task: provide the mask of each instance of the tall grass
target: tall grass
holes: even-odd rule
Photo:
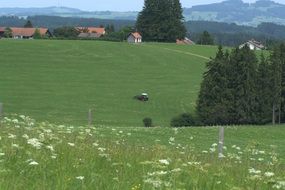
[[[285,180],[284,149],[284,133],[282,128],[271,128],[272,134],[281,133],[275,137],[283,144],[270,144],[257,143],[264,137],[263,132],[268,131],[264,128],[253,128],[260,132],[261,136],[252,136],[250,141],[244,140],[241,144],[233,143],[240,139],[246,139],[246,133],[242,136],[226,137],[226,145],[224,149],[224,159],[218,159],[217,143],[212,136],[217,132],[217,128],[201,129],[198,133],[196,129],[176,129],[160,128],[156,129],[134,128],[88,127],[77,127],[39,123],[26,116],[14,116],[13,119],[5,118],[1,124],[0,137],[0,189],[95,189],[102,190],[125,189],[133,190],[170,189],[197,189],[206,190],[210,189],[223,190],[254,189],[258,190],[279,189],[285,189]],[[237,128],[227,128],[225,133],[242,134],[235,132]],[[251,135],[253,129],[249,128],[242,129]],[[199,133],[204,132],[205,138]]]

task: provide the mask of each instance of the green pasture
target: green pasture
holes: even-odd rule
[[[207,60],[210,56],[214,56],[217,48],[209,46],[180,46],[173,44],[148,43],[140,45],[132,45],[125,43],[120,43],[89,41],[15,40],[0,40],[0,102],[3,102],[5,114],[17,113],[31,116],[40,121],[78,125],[87,124],[87,115],[88,109],[93,109],[94,123],[99,125],[120,126],[142,126],[142,118],[151,117],[155,126],[168,126],[171,118],[184,112],[193,112],[194,110],[198,91]],[[133,96],[137,95],[146,91],[150,96],[150,101],[145,103],[134,100]]]

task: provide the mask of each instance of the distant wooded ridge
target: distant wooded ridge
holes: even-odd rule
[[[270,22],[285,25],[285,5],[269,0],[258,0],[254,3],[245,3],[241,0],[227,0],[220,3],[215,3],[206,5],[202,5],[194,6],[190,8],[184,8],[183,14],[186,21],[194,20],[197,21],[213,21],[231,23],[235,23],[241,25],[256,26],[264,22]],[[92,18],[111,19],[122,20],[136,20],[138,15],[137,11],[118,12],[116,11],[83,11],[79,9],[64,7],[45,7],[43,8],[0,8],[0,16],[5,16],[10,15],[22,17],[34,16],[38,15],[55,16],[71,17]]]
[[[200,34],[204,31],[208,31],[214,38],[216,44],[220,44],[230,46],[236,46],[248,40],[253,38],[260,41],[264,43],[270,43],[270,41],[285,41],[285,26],[271,23],[263,23],[255,27],[245,26],[241,26],[234,24],[223,23],[207,21],[189,21],[185,23],[187,30],[187,34],[190,39],[197,41]],[[56,28],[64,26],[74,26],[72,27],[81,26],[87,27],[90,26],[98,26],[102,25],[104,26],[112,24],[117,31],[126,26],[135,27],[135,21],[129,20],[94,19],[86,18],[73,18],[69,17],[47,16],[32,16],[25,19],[16,17],[8,17],[4,16],[0,18],[0,26],[19,27],[23,27],[28,19],[33,23],[34,27],[47,27],[52,31]]]

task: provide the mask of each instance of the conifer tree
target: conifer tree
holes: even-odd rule
[[[276,124],[277,116],[277,109],[279,113],[279,121],[281,122],[280,118],[281,114],[281,104],[282,100],[281,96],[282,92],[282,65],[280,48],[275,48],[275,49],[271,55],[270,58],[270,72],[271,78],[270,82],[271,90],[271,94],[272,100],[271,98],[272,110],[272,123],[273,125]]]
[[[241,49],[237,48],[232,52],[230,60],[231,70],[232,72],[229,81],[232,95],[234,96],[234,101],[231,105],[233,106],[231,110],[233,114],[232,122],[235,124],[246,124],[255,123],[257,120],[257,116],[256,112],[257,108],[257,100],[256,102],[257,97],[256,76],[257,65],[258,61],[256,57],[255,52],[250,50],[248,46],[246,46]]]
[[[227,58],[223,51],[221,46],[220,46],[215,58],[207,63],[207,72],[204,73],[203,82],[202,82],[197,103],[197,111],[200,118],[203,123],[207,125],[224,124],[228,124],[229,122],[228,101],[227,97],[228,97],[226,72],[227,66]]]
[[[270,122],[271,120],[271,107],[272,103],[271,90],[270,77],[271,79],[270,70],[270,65],[269,65],[267,60],[262,53],[260,62],[258,67],[257,78],[257,93],[258,111],[257,109],[258,124],[265,124]]]
[[[170,42],[174,42],[178,39],[183,39],[186,35],[186,31],[185,27],[183,23],[182,8],[179,0],[145,0],[143,10],[139,13],[136,25],[136,27],[143,37],[145,41],[153,41]]]

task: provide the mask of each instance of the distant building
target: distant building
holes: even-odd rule
[[[140,33],[136,32],[132,33],[130,33],[127,39],[128,43],[141,43],[142,41],[142,35],[141,37]]]
[[[80,38],[99,38],[105,35],[106,33],[105,28],[101,27],[76,27],[76,30],[80,32],[81,33],[77,36]]]
[[[0,27],[0,38],[4,37],[5,29],[6,28]]]
[[[188,38],[186,37],[182,40],[178,39],[176,40],[176,44],[183,45],[194,45],[195,43],[191,40]]]
[[[17,39],[33,39],[35,33],[37,29],[41,35],[41,36],[45,36],[50,37],[52,36],[51,32],[46,28],[24,28],[12,27],[8,27],[11,29],[12,33],[12,38]],[[3,36],[6,29],[6,27],[1,27],[0,30],[0,36],[4,37]]]
[[[261,50],[265,49],[265,47],[262,43],[257,41],[253,39],[251,40],[250,40],[247,42],[239,46],[240,49],[244,47],[246,45],[252,50]]]

